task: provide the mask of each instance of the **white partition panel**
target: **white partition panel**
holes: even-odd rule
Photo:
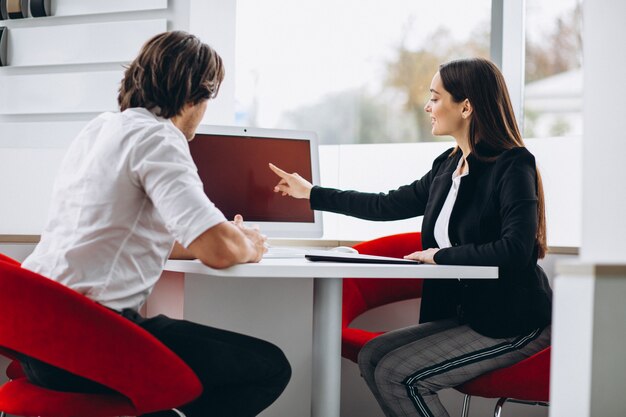
[[[51,14],[54,16],[66,16],[109,13],[148,10],[163,9],[167,8],[167,0],[105,0],[101,1],[89,0],[54,0],[51,6]]]
[[[325,187],[334,188],[339,188],[339,146],[333,145],[321,145],[319,149],[320,175],[320,185]],[[331,238],[336,237],[341,223],[341,215],[329,212],[323,212],[324,238]]]
[[[339,188],[371,192],[385,192],[403,185],[408,184],[421,177],[431,169],[433,160],[446,149],[454,146],[454,142],[434,142],[430,143],[406,144],[346,145],[340,145],[339,168]],[[337,235],[329,233],[333,238],[363,240],[396,233],[417,231],[421,231],[421,217],[399,221],[383,222],[375,222],[339,215]]]
[[[339,163],[338,184],[322,184],[343,189],[350,189],[369,192],[386,192],[420,178],[431,168],[433,160],[446,149],[455,145],[454,142],[428,143],[355,145],[335,145],[339,150],[338,158],[327,149],[320,153],[320,164],[323,169],[331,168],[333,163]],[[529,150],[534,154],[543,179],[546,204],[548,246],[578,247],[581,243],[582,159],[582,145],[580,137],[526,139]],[[363,220],[341,215],[326,213],[324,219],[324,238],[343,240],[364,240],[395,233],[421,230],[421,217],[402,221],[378,222]],[[567,162],[567,169],[563,168],[563,162]]]
[[[525,142],[529,149],[535,156],[543,181],[546,206],[547,236],[549,246],[580,247],[582,242],[582,137],[559,137],[555,138],[530,139]]]
[[[0,153],[0,187],[3,204],[0,204],[0,228],[2,234],[13,235],[36,235],[40,234],[45,224],[54,180],[66,149],[29,149],[3,149]]]
[[[145,41],[154,35],[167,30],[167,19],[153,19],[149,20],[111,22],[55,26],[51,27],[32,27],[11,29],[8,39],[7,56],[8,66],[28,66],[93,63],[121,62],[132,61]]]
[[[106,71],[71,73],[21,75],[0,77],[0,114],[8,115],[31,114],[64,113],[86,113],[117,110],[117,92],[120,82],[123,77],[123,69],[120,65],[119,71]]]

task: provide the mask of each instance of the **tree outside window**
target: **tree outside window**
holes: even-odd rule
[[[412,142],[453,139],[432,137],[429,116],[422,110],[428,98],[430,81],[441,63],[454,59],[476,56],[489,57],[491,0],[462,1],[452,0],[425,4],[411,0],[356,0],[301,2],[286,0],[238,0],[236,79],[237,123],[241,125],[317,131],[321,144]],[[527,0],[527,26],[524,137],[534,137],[579,134],[582,128],[582,83],[581,0]]]

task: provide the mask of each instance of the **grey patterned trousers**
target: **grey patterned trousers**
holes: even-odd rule
[[[551,326],[536,330],[526,335],[500,339],[489,338],[478,333],[466,325],[460,325],[456,319],[451,319],[427,323],[392,331],[373,339],[364,346],[359,355],[358,360],[361,373],[387,417],[413,416],[436,417],[449,415],[439,400],[437,392],[442,389],[457,386],[487,372],[514,364],[536,353],[550,345]]]

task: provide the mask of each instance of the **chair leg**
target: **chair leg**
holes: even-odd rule
[[[463,404],[462,413],[461,417],[468,417],[469,415],[469,411],[471,396],[467,394],[464,396]]]
[[[5,417],[6,416],[5,412],[0,412],[0,417]]]
[[[500,398],[497,403],[494,412],[494,417],[501,417],[501,415],[502,409],[505,403],[508,399],[509,398],[504,397],[502,398]]]
[[[186,417],[185,414],[180,411],[180,410],[173,408],[172,411],[173,411],[181,417]],[[4,417],[2,416],[0,416],[0,417]]]

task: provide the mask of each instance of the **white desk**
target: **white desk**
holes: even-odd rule
[[[495,279],[499,276],[497,267],[429,265],[358,264],[319,262],[310,262],[303,259],[267,259],[258,264],[249,264],[239,265],[223,270],[212,269],[196,261],[169,260],[164,270],[174,272],[200,274],[210,276],[264,279],[271,278],[314,278],[313,313],[313,372],[311,406],[311,417],[340,417],[341,343],[342,277],[383,278],[421,278],[444,279]]]

